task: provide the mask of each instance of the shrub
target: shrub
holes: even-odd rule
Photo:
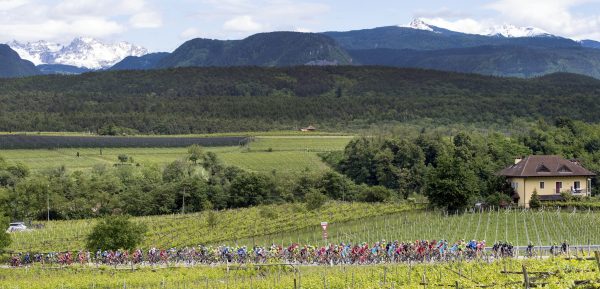
[[[306,204],[306,208],[309,210],[315,210],[320,208],[325,204],[327,200],[327,196],[326,196],[318,190],[316,189],[310,189],[306,195],[305,194]]]
[[[143,236],[147,229],[145,225],[134,223],[130,221],[128,216],[110,216],[101,220],[93,227],[91,232],[87,238],[87,247],[89,251],[102,250],[117,250],[121,249],[130,250],[134,249],[143,240]]]
[[[573,196],[571,192],[567,191],[564,191],[560,193],[560,194],[564,201],[568,201],[567,202],[572,200],[573,198]]]
[[[212,228],[214,228],[218,223],[218,219],[216,214],[215,211],[212,210],[208,212],[207,219],[207,225]]]
[[[501,207],[505,207],[511,204],[512,200],[509,196],[503,193],[498,192],[488,196],[485,201],[487,206]]]
[[[384,202],[390,199],[391,195],[392,195],[390,190],[382,186],[376,186],[370,187],[365,185],[361,185],[360,200],[360,201],[369,202]]]
[[[535,189],[531,197],[529,204],[530,208],[535,209],[541,207],[541,201],[539,196],[536,190]]]
[[[0,216],[0,252],[2,251],[11,244],[11,238],[9,233],[7,233],[3,230],[1,229],[6,228],[8,228],[9,222],[8,223],[8,218],[5,218]]]
[[[118,160],[122,163],[126,163],[128,161],[129,157],[129,156],[125,154],[121,154],[119,155],[118,156]]]

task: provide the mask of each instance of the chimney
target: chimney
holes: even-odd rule
[[[515,165],[522,161],[522,158],[516,158],[514,162]]]

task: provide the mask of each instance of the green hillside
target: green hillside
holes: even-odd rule
[[[159,68],[198,66],[287,66],[311,64],[349,64],[353,61],[344,50],[339,47],[332,39],[324,35],[311,33],[281,32],[254,34],[246,39],[235,41],[226,41],[203,39],[194,39],[185,43],[168,56],[161,60],[155,67]]]
[[[349,52],[357,62],[367,65],[380,65],[421,68],[479,74],[518,77],[533,77],[560,72],[568,72],[600,78],[600,49],[576,47],[558,47],[550,49],[537,47],[519,46],[482,46],[456,49],[434,50],[428,51],[385,49],[353,50]]]
[[[21,79],[0,79],[0,131],[95,131],[108,124],[135,129],[143,133],[171,134],[284,130],[293,130],[312,124],[323,130],[342,130],[353,129],[389,122],[403,122],[430,119],[444,123],[490,123],[505,124],[516,118],[537,119],[541,118],[550,119],[561,116],[592,122],[600,121],[598,97],[600,93],[600,81],[592,78],[568,74],[553,75],[534,79],[503,78],[434,71],[377,67],[305,67],[277,68],[236,67],[232,68],[185,68],[144,71],[122,71],[93,73],[76,76],[43,76]]]

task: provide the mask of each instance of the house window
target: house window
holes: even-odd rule
[[[591,191],[591,179],[589,179],[587,180],[586,189],[588,193]]]
[[[579,190],[581,188],[580,181],[575,181],[574,184],[574,188],[575,190]]]
[[[540,188],[540,189],[544,189],[545,184],[543,183],[545,182],[540,182],[540,186],[539,184]]]
[[[568,167],[564,165],[560,167],[558,171],[558,172],[563,173],[569,173],[573,172]]]
[[[560,194],[562,187],[562,182],[556,182],[556,193],[559,194]]]

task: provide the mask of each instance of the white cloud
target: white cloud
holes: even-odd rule
[[[13,9],[19,7],[28,3],[30,1],[26,0],[0,0],[0,11],[4,11]]]
[[[307,28],[303,28],[302,27],[294,29],[295,32],[308,33],[312,32],[313,31]]]
[[[210,34],[219,35],[223,38],[241,38],[253,33],[272,31],[295,31],[297,27],[301,27],[303,31],[309,31],[320,30],[320,25],[324,14],[330,11],[330,7],[317,1],[311,0],[201,0],[203,5],[198,5],[198,12],[193,15],[194,19],[200,21],[204,21],[208,24],[220,21],[223,24],[220,31],[211,31]]]
[[[202,32],[198,29],[194,27],[191,27],[184,30],[184,31],[180,33],[180,38],[185,39],[189,39],[201,37]]]
[[[161,14],[144,0],[62,0],[55,2],[40,0],[0,0],[0,42],[7,42],[13,40],[26,41],[47,40],[65,43],[75,37],[82,36],[105,38],[121,34],[131,29],[144,28],[154,28],[162,26]]]
[[[157,28],[162,26],[162,19],[160,14],[153,11],[142,12],[131,16],[129,23],[135,28]]]
[[[489,27],[493,25],[490,21],[480,21],[470,18],[461,19],[453,20],[448,20],[441,18],[422,18],[425,22],[434,26],[441,27],[449,30],[466,33],[473,34],[485,34]]]
[[[237,32],[255,32],[260,31],[264,26],[254,20],[252,16],[248,15],[244,15],[242,16],[238,16],[233,18],[229,20],[224,23],[223,28],[226,30]]]
[[[539,27],[551,33],[574,38],[578,38],[595,35],[595,39],[599,37],[600,19],[598,14],[591,11],[587,14],[574,14],[573,9],[586,4],[600,3],[600,0],[529,0],[525,1],[517,0],[497,0],[485,6],[500,13],[499,17],[506,22],[510,22],[518,25]]]

